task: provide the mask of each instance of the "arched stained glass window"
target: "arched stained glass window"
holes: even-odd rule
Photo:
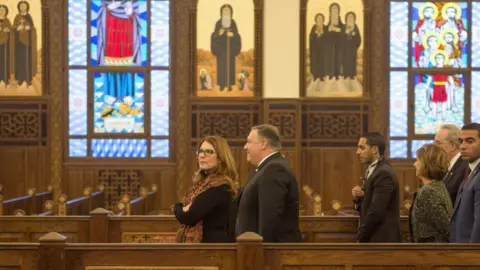
[[[170,154],[170,41],[170,1],[166,0],[68,0],[68,53],[66,63],[68,71],[68,157],[73,158],[168,158]]]

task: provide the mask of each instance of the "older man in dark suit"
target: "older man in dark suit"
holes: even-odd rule
[[[450,161],[449,170],[443,181],[449,193],[451,200],[453,206],[455,203],[457,194],[460,186],[464,177],[465,172],[468,166],[468,162],[462,159],[460,153],[460,130],[457,126],[450,124],[446,124],[441,127],[435,136],[434,142],[442,148],[448,154]]]
[[[238,213],[236,221],[235,231],[237,236],[245,232],[255,232],[263,237],[264,242],[301,242],[302,238],[299,228],[299,194],[298,185],[294,174],[289,167],[288,162],[279,152],[281,145],[279,132],[274,126],[268,125],[261,125],[252,128],[244,148],[247,152],[247,160],[252,164],[256,166],[256,170],[249,178],[240,192],[237,198],[238,202]]]
[[[460,146],[462,159],[467,160],[469,164],[463,180],[460,186],[455,203],[451,222],[450,235],[450,242],[465,243],[480,243],[480,176],[479,169],[480,159],[480,124],[476,123],[471,123],[463,126],[460,133],[461,147]]]
[[[363,187],[357,186],[352,189],[352,194],[354,197],[354,208],[360,212],[360,217],[359,230],[357,236],[357,242],[402,242],[402,238],[400,230],[399,184],[395,172],[388,162],[384,159],[385,145],[385,139],[380,133],[368,133],[360,138],[357,149],[357,154],[362,164],[368,165],[365,175],[365,181]]]

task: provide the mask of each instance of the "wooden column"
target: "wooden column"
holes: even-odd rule
[[[252,232],[247,232],[237,237],[237,270],[264,270],[264,259],[263,238],[260,236]]]
[[[40,244],[39,251],[40,255],[39,264],[39,270],[66,270],[66,243],[67,237],[64,236],[55,232],[51,232],[39,238]]]

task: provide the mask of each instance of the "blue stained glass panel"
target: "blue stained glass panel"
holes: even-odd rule
[[[144,133],[144,73],[138,73],[108,72],[110,73],[94,73],[94,132],[99,133]]]
[[[168,158],[169,156],[169,140],[163,139],[153,139],[151,142],[151,156],[155,158]]]
[[[471,122],[473,122],[480,123],[480,72],[478,71],[472,71],[471,94]]]
[[[390,74],[390,122],[389,120],[390,125],[389,130],[390,136],[402,137],[406,137],[408,133],[408,73],[405,71],[391,71]]]
[[[445,68],[443,67],[463,68],[467,67],[468,51],[468,4],[465,2],[413,2],[412,7],[412,66],[420,68]],[[436,58],[440,54],[443,56],[441,62]]]
[[[147,144],[145,139],[92,139],[91,145],[92,157],[111,158],[145,158],[147,155]]]
[[[69,80],[68,99],[69,103],[68,107],[69,113],[69,135],[87,135],[87,70],[69,70]]]
[[[128,1],[98,0],[91,0],[91,36],[90,40],[91,54],[91,65],[96,66],[145,66],[147,63],[147,9],[146,0]]]
[[[72,157],[86,157],[87,155],[87,139],[69,139],[69,156]]]
[[[425,144],[432,144],[433,142],[433,140],[413,140],[411,146],[411,158],[416,158],[416,151],[420,148]]]
[[[170,56],[170,45],[169,41],[170,29],[170,1],[151,1],[151,60],[152,66],[169,66]]]
[[[408,2],[391,2],[390,5],[390,66],[396,68],[406,68],[408,65]]]
[[[170,91],[169,75],[170,75],[169,71],[160,70],[151,71],[151,134],[154,136],[169,136],[169,102],[170,104],[169,95]]]
[[[480,2],[472,2],[472,49],[471,47],[472,55],[472,60],[471,58],[472,64],[471,62],[472,66],[476,68],[480,67]]]
[[[435,134],[443,124],[454,124],[458,126],[463,126],[464,122],[464,76],[460,74],[453,75],[447,74],[427,74],[423,75],[414,75],[415,93],[414,126],[415,134]]]
[[[68,0],[68,41],[69,39],[68,49],[69,65],[74,65],[85,66],[87,63],[87,5],[86,0]]]
[[[392,159],[398,158],[399,159],[404,159],[408,158],[408,148],[407,141],[405,140],[390,140],[389,153],[390,155],[388,156]]]

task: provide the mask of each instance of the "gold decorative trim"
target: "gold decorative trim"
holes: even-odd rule
[[[50,148],[50,161],[51,173],[50,178],[53,185],[54,200],[56,200],[61,193],[62,173],[62,167],[63,121],[64,118],[63,95],[64,90],[62,86],[63,76],[62,57],[64,53],[63,46],[63,35],[59,34],[63,32],[65,25],[63,18],[64,3],[68,3],[66,1],[48,0],[44,0],[43,3],[47,3],[42,7],[47,9],[48,19],[46,23],[48,27],[48,32],[52,33],[51,38],[48,42],[48,57],[44,58],[48,61],[48,65],[45,71],[47,72],[45,83],[43,88],[45,93],[49,93],[51,97],[51,106],[48,107],[50,119],[49,131],[51,135],[49,140]],[[55,72],[48,72],[52,70]]]
[[[174,41],[175,46],[172,47],[173,69],[174,79],[172,89],[176,89],[172,92],[174,103],[172,108],[176,108],[174,112],[174,121],[177,123],[175,129],[175,152],[171,157],[175,159],[176,165],[177,195],[180,199],[184,194],[188,185],[187,169],[189,130],[188,98],[190,93],[191,77],[189,73],[184,71],[189,69],[189,63],[194,58],[194,54],[190,55],[186,52],[190,51],[190,37],[193,36],[192,26],[189,19],[191,14],[190,10],[194,1],[190,0],[180,0],[178,1],[172,1],[172,15],[175,19],[171,29],[172,33],[176,33],[174,36]]]
[[[162,233],[156,232],[125,232],[123,233],[122,234],[122,243],[175,243],[176,236],[176,232],[160,232]]]

